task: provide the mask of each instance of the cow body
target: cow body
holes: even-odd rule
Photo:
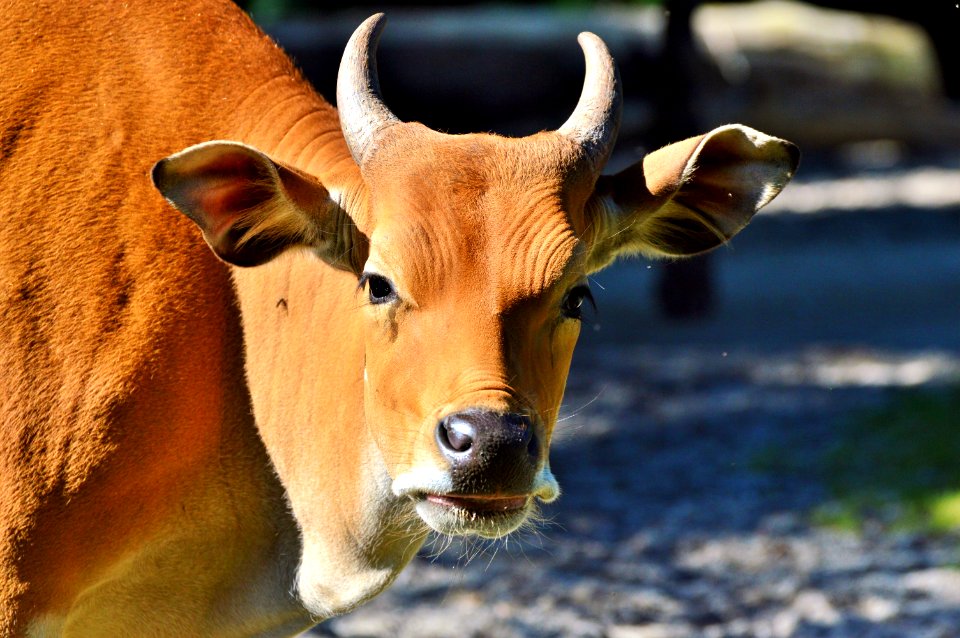
[[[216,2],[61,3],[42,1],[0,10],[0,361],[0,626],[5,636],[292,635],[322,618],[351,609],[389,585],[430,531],[500,536],[523,522],[536,501],[558,496],[546,454],[578,328],[576,318],[585,276],[625,251],[679,254],[710,248],[734,233],[789,179],[797,159],[786,143],[735,127],[661,151],[658,160],[598,183],[605,152],[591,150],[602,127],[582,131],[575,125],[515,141],[490,135],[444,136],[416,124],[393,122],[377,103],[366,106],[385,118],[369,131],[339,114],[304,82],[284,55],[232,4]],[[728,224],[713,214],[718,198],[690,186],[694,166],[731,201],[746,202]],[[617,216],[636,209],[646,217],[625,221]]]
[[[0,417],[3,472],[0,476],[0,625],[18,636],[39,620],[70,635],[129,635],[128,622],[144,635],[218,635],[217,627],[236,625],[251,635],[278,626],[305,627],[310,621],[307,612],[289,594],[300,551],[297,531],[255,429],[244,379],[241,328],[229,272],[197,237],[195,225],[171,211],[148,182],[154,161],[194,143],[217,138],[241,139],[299,161],[322,175],[345,165],[343,184],[356,172],[342,140],[335,111],[301,81],[284,55],[239,11],[216,3],[40,3],[8,5],[0,12],[4,45],[0,52],[4,86],[0,100],[0,217],[0,322]],[[355,283],[333,270],[319,275],[331,298],[352,299]],[[351,379],[330,378],[330,394],[343,396]]]

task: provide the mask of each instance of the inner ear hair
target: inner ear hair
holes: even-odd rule
[[[652,257],[684,257],[706,252],[726,243],[743,228],[757,211],[771,201],[791,179],[799,162],[799,152],[793,144],[741,125],[727,125],[700,136],[672,144],[651,154],[618,174],[600,179],[587,211],[595,230],[589,266],[593,271],[601,268],[621,254],[639,253]]]

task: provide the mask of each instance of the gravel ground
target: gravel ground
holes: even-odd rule
[[[494,545],[438,540],[422,552],[389,591],[352,614],[329,621],[310,635],[347,637],[636,638],[725,637],[960,637],[960,536],[896,532],[869,526],[860,534],[816,527],[810,515],[831,502],[817,463],[853,414],[883,404],[898,387],[940,385],[960,378],[960,232],[956,209],[921,212],[903,209],[876,214],[769,216],[714,259],[721,304],[712,320],[691,324],[671,324],[659,319],[650,301],[658,266],[638,262],[614,267],[595,281],[602,322],[600,330],[586,330],[579,347],[551,457],[565,494],[543,512],[545,520],[536,530]]]

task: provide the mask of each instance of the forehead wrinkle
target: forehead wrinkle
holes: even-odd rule
[[[494,304],[499,312],[525,298],[539,296],[565,276],[579,242],[561,205],[557,186],[548,181],[529,188],[513,201],[491,204],[499,209],[497,219],[490,218],[487,222],[498,227],[489,234],[495,239],[488,255],[491,271],[500,274]],[[511,198],[508,191],[493,199]]]
[[[383,240],[378,243],[377,249],[397,272],[402,284],[416,296],[418,304],[424,303],[444,289],[445,279],[454,273],[462,274],[471,269],[470,265],[483,253],[482,228],[477,222],[477,202],[479,198],[474,184],[465,183],[445,170],[429,176],[417,175],[416,179],[409,180],[406,188],[396,195],[390,209],[389,219],[384,222]]]
[[[563,153],[553,138],[542,134],[529,139],[514,139],[482,134],[459,136],[438,136],[431,144],[399,148],[383,181],[401,187],[388,191],[391,205],[381,219],[389,247],[381,241],[380,251],[400,273],[418,302],[440,294],[443,287],[453,286],[461,298],[476,296],[475,303],[483,297],[493,313],[524,298],[539,295],[565,276],[578,242],[565,209]]]

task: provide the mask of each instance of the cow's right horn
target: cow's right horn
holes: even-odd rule
[[[337,99],[341,128],[352,157],[362,167],[375,148],[377,134],[384,129],[401,121],[384,105],[381,97],[376,64],[376,51],[378,42],[386,22],[384,14],[378,13],[365,20],[355,31],[346,46],[339,69],[337,84]]]
[[[615,63],[604,42],[597,36],[588,32],[582,32],[577,39],[584,53],[586,69],[583,89],[575,110],[557,132],[568,137],[579,145],[595,171],[599,173],[608,158],[616,139],[619,128],[622,106],[621,83]]]

